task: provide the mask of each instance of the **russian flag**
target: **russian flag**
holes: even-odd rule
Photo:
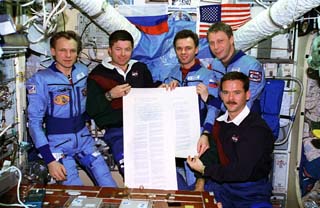
[[[169,31],[168,24],[168,6],[164,4],[149,4],[145,5],[119,5],[117,9],[119,13],[126,17],[128,20],[143,32],[147,34],[154,35],[158,35]]]
[[[218,86],[218,84],[215,80],[211,79],[209,81],[209,87],[213,88],[217,88]]]

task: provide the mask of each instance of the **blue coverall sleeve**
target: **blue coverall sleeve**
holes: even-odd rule
[[[217,108],[213,105],[206,105],[207,109],[207,113],[203,126],[203,130],[201,131],[206,131],[211,133],[215,120],[217,117],[220,111],[221,110]],[[205,77],[203,81],[204,84],[208,87],[208,91],[210,95],[212,95],[216,97],[218,97],[218,88],[217,81],[212,71],[208,70],[209,73]]]
[[[219,110],[213,106],[211,105],[207,105],[208,111],[203,127],[203,131],[206,131],[211,133],[212,131],[212,130],[215,120],[217,117],[220,111],[221,110]]]
[[[249,101],[248,100],[247,105],[250,109],[252,107],[253,103],[260,95],[265,85],[265,75],[263,67],[258,61],[254,61],[256,62],[253,62],[246,68],[250,71],[246,72],[249,77],[250,81],[250,85],[249,87],[251,94]]]
[[[43,128],[43,120],[45,113],[47,109],[48,103],[47,99],[49,95],[47,90],[47,86],[43,78],[43,73],[36,73],[27,81],[26,85],[28,96],[27,94],[28,102],[28,114],[29,132],[36,148],[39,149],[44,149],[45,146],[48,147],[48,142],[48,141]],[[45,154],[50,157],[53,157],[51,152]],[[45,149],[51,151],[49,148],[46,148]],[[43,158],[45,156],[42,154]],[[48,158],[44,158],[45,160]],[[51,160],[53,159],[48,159]]]
[[[182,74],[180,70],[180,66],[178,65],[177,65],[171,69],[170,70],[169,74],[167,76],[164,80],[163,82],[166,84],[168,84],[174,80],[179,82],[179,86],[181,86],[182,82],[181,84],[182,80],[181,81],[182,77]]]

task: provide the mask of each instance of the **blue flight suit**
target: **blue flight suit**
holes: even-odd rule
[[[67,173],[67,180],[62,182],[65,185],[83,185],[78,173],[76,161],[86,170],[99,186],[116,187],[116,184],[104,159],[96,148],[95,143],[88,129],[85,125],[86,88],[88,71],[87,67],[77,62],[73,67],[71,77],[67,77],[57,69],[54,61],[47,69],[38,71],[27,81],[28,103],[29,131],[35,146],[38,149],[46,164],[56,160],[62,163],[66,169]]]
[[[190,69],[184,79],[182,73],[180,66],[175,67],[169,74],[167,78],[163,81],[166,83],[169,83],[174,80],[179,82],[179,86],[183,87],[184,86],[196,86],[200,83],[205,84],[208,88],[209,93],[217,97],[218,95],[218,86],[217,79],[214,75],[213,71],[208,69],[201,66],[200,62],[197,58],[195,64]],[[200,96],[198,96],[199,102],[199,108],[200,122],[201,130],[204,131],[211,132],[213,127],[214,122],[219,113],[219,109],[218,109],[212,105],[208,105],[202,100]],[[190,185],[194,183],[196,179],[192,170],[191,171],[187,164],[184,160],[184,170],[177,168],[178,172],[181,171],[185,173],[185,174],[187,184]],[[178,187],[182,186],[180,180],[178,181]]]
[[[243,51],[239,50],[235,54],[230,61],[226,67],[219,59],[215,58],[208,62],[209,65],[207,67],[212,69],[216,76],[219,81],[227,72],[236,71],[241,72],[248,76],[250,81],[250,85],[249,87],[251,94],[249,101],[247,102],[247,106],[252,109],[250,111],[260,112],[259,108],[260,104],[256,101],[259,97],[266,83],[265,78],[265,73],[263,67],[260,62],[253,57],[246,55]],[[213,103],[217,102],[214,98],[211,103],[210,101],[207,103],[215,106],[219,105],[222,106],[222,102],[219,98],[220,103]],[[214,94],[211,95],[215,96]]]
[[[179,66],[178,66],[170,72],[168,76],[164,81],[164,83],[169,83],[174,80],[179,82],[179,86],[196,86],[200,83],[205,84],[208,88],[209,94],[213,95],[218,98],[218,80],[213,71],[206,68],[199,63],[193,66],[189,71],[185,78],[182,81],[182,73]],[[199,103],[200,123],[202,131],[206,131],[211,132],[215,119],[219,113],[219,109],[211,105],[206,106],[208,105],[204,102],[199,95]]]

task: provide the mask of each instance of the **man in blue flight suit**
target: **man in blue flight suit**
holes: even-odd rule
[[[116,187],[116,184],[104,159],[95,147],[95,143],[85,123],[86,88],[88,71],[87,67],[79,63],[76,63],[78,54],[81,50],[81,41],[78,35],[72,31],[65,31],[54,34],[50,41],[50,47],[51,53],[55,60],[47,69],[38,71],[27,82],[27,88],[29,105],[28,106],[29,130],[35,146],[41,155],[48,167],[49,173],[56,181],[61,181],[65,185],[83,185],[78,173],[77,167],[77,163],[87,171],[98,186]]]
[[[207,33],[207,38],[209,45],[210,50],[215,57],[206,67],[211,68],[218,80],[219,80],[227,73],[232,71],[236,71],[241,72],[248,76],[250,81],[250,85],[249,86],[251,94],[250,98],[247,101],[247,105],[251,111],[260,112],[260,108],[259,97],[265,85],[265,76],[263,67],[260,62],[255,59],[255,58],[245,54],[243,51],[235,49],[233,32],[231,26],[228,25],[222,22],[218,22],[210,26]],[[216,107],[225,111],[225,107],[222,102],[219,96],[216,96],[210,93],[207,88],[203,86],[199,90],[202,100],[206,101],[207,105],[212,105]],[[196,190],[199,191],[203,190],[204,184],[204,180],[199,178],[196,184]],[[208,140],[201,140],[199,145],[207,148],[202,148],[207,150],[210,145]]]
[[[215,57],[209,65],[208,67],[212,69],[215,73],[217,78],[220,80],[226,72],[236,71],[241,72],[248,76],[250,81],[250,86],[251,96],[247,103],[248,107],[255,111],[259,111],[259,105],[257,101],[265,85],[265,75],[263,67],[260,62],[253,57],[245,54],[243,51],[235,49],[233,32],[231,26],[226,24],[222,22],[218,22],[210,26],[207,33],[207,38],[209,45],[210,50]],[[206,102],[211,103],[211,98],[210,96]],[[220,99],[220,105],[223,103]]]
[[[178,86],[182,87],[185,86],[196,86],[198,92],[201,88],[206,87],[209,91],[209,93],[213,95],[218,96],[218,89],[217,80],[214,75],[212,70],[209,70],[201,65],[199,59],[196,58],[196,54],[198,53],[199,49],[199,40],[197,34],[190,30],[180,30],[175,36],[173,42],[176,54],[180,64],[175,67],[169,74],[165,81],[169,86],[172,89]],[[202,144],[201,140],[207,140],[208,135],[211,133],[215,119],[218,115],[219,111],[217,108],[212,105],[206,105],[199,95],[199,104],[200,124],[202,133],[199,137],[199,144]],[[186,181],[188,185],[194,184],[195,180],[192,172],[188,171],[188,167],[186,167]],[[205,151],[203,146],[198,145],[197,150],[200,154]],[[179,189],[185,189],[185,187],[179,187]],[[180,182],[178,179],[178,186],[180,186]]]

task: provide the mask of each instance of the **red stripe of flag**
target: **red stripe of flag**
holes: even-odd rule
[[[220,17],[222,22],[224,22],[232,27],[233,30],[236,30],[250,20],[251,20],[250,5],[251,4],[221,4],[221,15]],[[198,23],[198,33],[200,38],[205,38],[208,28],[215,22],[209,22],[211,23],[205,22],[202,22]]]
[[[163,22],[159,24],[152,26],[146,26],[135,24],[136,26],[137,27],[142,31],[147,34],[158,35],[159,35],[165,32],[168,32],[169,30],[167,21]]]

